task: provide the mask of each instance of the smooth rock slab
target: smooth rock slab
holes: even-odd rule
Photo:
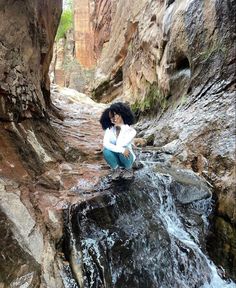
[[[155,168],[156,171],[162,173],[172,175],[173,181],[171,185],[172,189],[171,190],[174,194],[179,202],[183,204],[187,204],[191,202],[208,198],[212,196],[211,191],[206,181],[191,170],[183,169],[176,167],[158,163]]]

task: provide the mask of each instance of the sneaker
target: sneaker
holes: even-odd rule
[[[111,179],[114,181],[118,180],[120,178],[121,174],[121,169],[119,168],[114,169],[112,170]]]
[[[123,173],[122,174],[122,178],[126,180],[129,180],[133,178],[134,177],[134,173],[132,168],[128,169],[124,169]]]

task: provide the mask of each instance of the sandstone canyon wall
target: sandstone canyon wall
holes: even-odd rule
[[[235,160],[235,110],[234,106],[235,92],[235,19],[236,5],[235,1],[210,0],[212,1],[189,0],[127,1],[123,0],[115,1],[103,0],[95,8],[94,29],[97,41],[94,49],[99,52],[93,86],[93,98],[99,101],[108,102],[114,99],[119,99],[133,103],[133,107],[140,116],[137,127],[140,131],[140,135],[146,138],[148,143],[158,147],[172,156],[172,162],[187,166],[205,177],[214,188],[216,200],[216,214],[209,243],[209,252],[218,264],[223,264],[231,276],[236,279],[235,269],[236,265],[236,229]],[[110,27],[109,33],[103,33]]]
[[[0,287],[21,287],[27,283],[27,287],[62,287],[61,280],[54,257],[55,255],[47,229],[39,215],[38,203],[30,192],[29,184],[49,166],[54,162],[63,158],[63,148],[57,135],[47,122],[48,116],[54,109],[50,99],[50,86],[48,72],[52,56],[54,39],[61,14],[62,0],[51,1],[47,0],[32,0],[20,1],[6,0],[0,2],[0,146],[0,229],[1,233],[0,244],[2,248],[0,258]]]
[[[74,24],[75,46],[75,56],[78,60],[82,67],[86,69],[93,68],[96,63],[94,51],[94,36],[92,24],[90,19],[93,12],[94,1],[86,0],[82,0],[80,1],[75,1],[73,5],[74,7]]]
[[[73,29],[67,31],[63,38],[56,41],[54,47],[54,55],[50,70],[50,74],[52,75],[52,80],[55,84],[77,90],[81,92],[88,91],[91,82],[93,82],[94,70],[96,64],[97,54],[95,42],[99,42],[94,31],[93,23],[94,23],[93,17],[97,17],[94,13],[94,8],[97,7],[99,1],[84,0],[82,1],[73,1],[73,23],[74,21]]]
[[[60,39],[54,43],[54,48],[53,57],[50,68],[50,77],[52,82],[62,87],[67,87],[82,92],[88,90],[89,83],[91,83],[93,78],[94,72],[94,67],[85,67],[81,64],[80,59],[76,58],[75,49],[76,43],[75,39],[74,30],[72,29],[67,32],[64,38]]]

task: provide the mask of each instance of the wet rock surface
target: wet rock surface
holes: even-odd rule
[[[1,244],[2,250],[0,260],[1,258],[1,263],[0,267],[1,271],[0,276],[0,283],[1,287],[20,287],[24,285],[29,285],[25,287],[39,287],[40,280],[40,266],[37,262],[25,249],[21,247],[19,243],[19,239],[15,239],[15,235],[11,231],[15,228],[9,219],[9,217],[1,211],[0,214],[0,230]]]
[[[31,287],[39,284],[46,287],[77,287],[69,268],[71,267],[74,274],[80,275],[81,267],[76,266],[77,260],[67,255],[77,255],[77,250],[71,249],[70,243],[64,244],[65,259],[61,250],[61,240],[64,234],[64,224],[68,230],[71,226],[69,220],[65,220],[64,215],[76,215],[72,210],[88,205],[88,215],[92,215],[106,227],[112,227],[116,217],[104,217],[107,213],[112,215],[116,212],[109,203],[113,196],[121,195],[121,215],[126,215],[125,209],[129,210],[131,204],[126,199],[126,192],[136,195],[141,203],[146,201],[138,191],[152,191],[156,189],[150,183],[150,173],[161,173],[164,178],[172,176],[171,194],[175,195],[179,213],[183,210],[186,216],[181,216],[188,230],[196,226],[200,234],[199,239],[205,252],[204,236],[201,232],[203,228],[203,219],[190,206],[186,209],[181,205],[210,197],[211,195],[209,186],[197,175],[190,171],[174,167],[170,162],[169,154],[158,150],[153,147],[137,148],[136,153],[140,154],[135,165],[136,182],[127,182],[117,186],[112,185],[110,177],[108,176],[109,170],[101,155],[103,132],[98,121],[101,111],[105,108],[104,104],[96,104],[85,95],[69,89],[53,86],[52,91],[52,101],[59,109],[63,109],[63,120],[52,117],[50,126],[45,123],[45,127],[35,125],[35,137],[32,136],[32,126],[34,122],[15,124],[9,139],[5,136],[0,139],[4,144],[1,153],[1,185],[0,204],[3,229],[8,229],[10,237],[12,232],[16,241],[11,245],[16,248],[7,250],[6,259],[10,258],[15,249],[21,248],[18,254],[19,259],[17,263],[25,262],[25,266],[21,269],[19,265],[11,266],[11,278],[5,268],[1,278],[2,283],[30,283]],[[114,250],[114,257],[118,257],[122,263],[129,255],[127,246],[123,252],[124,238]],[[152,161],[153,158],[155,163],[149,173],[143,173],[144,165],[140,162],[144,159]],[[163,232],[160,236],[152,234],[151,238],[160,237],[169,243],[169,237],[161,226],[157,228]],[[103,207],[99,215],[94,212],[90,202]],[[24,128],[25,138],[19,137],[21,142],[15,142],[19,130]],[[126,283],[126,271],[117,283],[118,287],[122,283]],[[99,269],[93,277],[100,283],[100,274]],[[30,153],[26,158],[25,153],[32,146],[36,152]],[[52,143],[61,143],[61,154]],[[91,225],[84,224],[74,229],[87,229]],[[199,193],[190,193],[193,186],[199,188]],[[2,238],[1,245],[5,245],[6,241],[13,238]],[[147,219],[151,217],[148,209],[144,208]],[[108,283],[112,283],[111,276],[106,275]],[[148,283],[152,283],[149,273],[145,274],[149,278]],[[76,281],[80,283],[80,276],[75,276]],[[169,261],[166,265],[170,267],[173,263]],[[18,153],[19,145],[23,153]],[[136,285],[133,279],[130,285]],[[133,240],[134,245],[140,245]],[[137,208],[139,204],[132,204]],[[5,130],[3,125],[2,136]],[[160,202],[157,207],[162,207]],[[159,275],[162,279],[166,278]]]
[[[98,121],[99,116],[105,105],[97,105],[83,94],[63,92],[59,90],[53,94],[53,101],[58,107],[64,110],[63,121],[53,117],[50,125],[47,121],[43,123],[36,120],[26,120],[19,123],[2,123],[0,129],[1,136],[0,141],[1,145],[0,172],[0,203],[2,231],[7,231],[6,236],[1,238],[0,243],[1,247],[6,247],[1,254],[1,261],[6,266],[1,271],[1,277],[0,282],[3,287],[18,287],[27,283],[28,287],[64,287],[63,283],[67,278],[68,263],[64,261],[57,247],[63,234],[63,212],[69,204],[81,202],[97,192],[93,189],[99,181],[100,177],[108,173],[108,168],[102,160],[101,147],[103,132]],[[20,258],[12,264],[13,259]],[[8,265],[11,269],[7,269]]]
[[[5,177],[1,183],[1,207],[3,224],[6,218],[12,224],[2,228],[9,230],[9,235],[13,234],[17,242],[12,243],[13,250],[9,249],[8,253],[12,253],[20,246],[18,263],[25,262],[26,266],[20,270],[18,265],[12,267],[11,278],[5,268],[2,278],[3,283],[32,283],[30,287],[39,283],[48,287],[77,287],[69,267],[77,275],[75,279],[79,284],[82,267],[76,266],[78,249],[80,242],[72,249],[69,243],[64,244],[65,259],[61,250],[61,240],[64,234],[64,224],[68,230],[71,226],[69,218],[65,221],[63,217],[67,212],[72,217],[76,217],[82,207],[86,207],[87,215],[98,222],[99,227],[112,227],[116,220],[116,209],[110,203],[114,196],[119,198],[121,211],[118,215],[126,215],[125,208],[130,212],[131,204],[127,201],[126,193],[137,196],[139,203],[146,203],[149,196],[139,195],[139,191],[145,190],[148,194],[156,189],[151,185],[149,173],[160,173],[165,178],[172,177],[170,188],[171,193],[175,198],[178,214],[190,234],[194,226],[199,232],[199,242],[204,252],[206,245],[205,241],[204,222],[199,213],[191,208],[191,203],[211,197],[210,187],[206,181],[191,170],[183,169],[172,164],[173,152],[171,147],[161,149],[156,147],[135,148],[138,158],[135,167],[135,182],[127,182],[113,186],[110,178],[106,176],[109,172],[107,165],[103,161],[101,152],[103,133],[98,121],[101,111],[105,108],[104,104],[96,104],[85,95],[69,89],[53,86],[52,91],[52,101],[62,111],[64,120],[59,119],[52,116],[51,127],[45,123],[45,127],[28,122],[13,125],[15,129],[3,128],[9,126],[2,126],[2,136],[1,165],[1,177]],[[123,262],[134,256],[124,244],[127,239],[125,238],[114,247],[114,258],[120,259],[123,264],[133,269],[132,263]],[[131,287],[140,280],[138,276],[129,283],[124,269],[116,285]],[[168,235],[162,226],[158,226],[158,231],[162,231],[160,235],[150,233],[153,239],[160,237],[168,247],[170,240]],[[105,275],[103,280],[99,280],[101,276],[100,267],[93,276],[98,286],[105,281],[113,284],[111,276]],[[75,238],[79,235],[78,229],[85,229],[83,233],[90,234],[91,223],[75,224]],[[154,162],[153,166],[150,172],[144,173],[142,160]],[[24,128],[25,138],[18,137],[20,142],[16,142],[18,130]],[[150,285],[155,285],[149,273],[144,274]],[[167,277],[163,276],[160,269],[160,281],[165,281],[171,285]],[[129,241],[130,245],[142,245],[134,239]],[[145,214],[148,220],[152,215],[144,207]],[[173,264],[172,259],[163,264],[169,267]],[[23,151],[28,151],[30,147],[35,149],[28,155]],[[7,138],[5,132],[11,130],[11,137]],[[158,197],[159,192],[155,192],[153,198]],[[57,147],[51,143],[62,143]],[[1,245],[5,245],[6,241],[4,237]],[[135,209],[140,205],[134,202]],[[37,132],[32,137],[32,130]],[[205,280],[199,280],[195,283],[207,280],[207,275]],[[22,153],[18,154],[20,146]],[[105,264],[109,259],[104,258]],[[158,205],[160,209],[161,201]]]
[[[74,276],[81,287],[158,287],[194,287],[228,287],[226,283],[215,274],[214,269],[203,254],[207,252],[205,240],[207,229],[205,219],[211,211],[211,204],[208,199],[203,202],[193,200],[186,205],[180,204],[172,192],[170,187],[176,184],[174,179],[170,175],[154,173],[152,163],[150,168],[145,167],[135,172],[135,181],[118,182],[106,187],[107,178],[103,179],[102,189],[107,188],[104,192],[82,203],[73,205],[68,212],[65,245],[65,253],[70,262]],[[234,287],[233,283],[229,283],[229,287]],[[183,182],[180,186],[186,186]],[[192,188],[187,186],[188,191]]]
[[[158,121],[154,120],[139,122],[140,134],[147,139],[153,136],[153,144],[159,151],[157,157],[162,157],[163,153],[168,155],[170,163],[180,166],[189,168],[205,178],[213,187],[213,193],[216,200],[216,214],[226,220],[234,232],[235,230],[236,200],[235,193],[235,131],[235,120],[234,99],[235,93],[232,91],[225,91],[213,94],[207,94],[201,98],[201,101],[192,102],[190,99],[186,101],[186,104],[179,107],[174,111],[169,110]],[[218,238],[221,233],[224,234],[224,227],[217,225],[218,232],[213,235],[217,236],[214,241],[212,236],[209,245],[211,250],[211,254],[217,263],[221,263],[220,257],[215,258],[217,251],[224,248],[220,246],[223,242]],[[231,258],[235,259],[236,253],[231,251],[228,255],[226,251],[223,262],[225,267],[231,271]],[[224,239],[230,247],[235,245],[226,237]],[[235,279],[235,273],[231,274]]]
[[[96,51],[100,51],[93,84],[93,98],[105,103],[115,99],[132,102],[140,121],[136,128],[140,131],[139,136],[145,138],[148,145],[153,145],[168,153],[171,163],[190,169],[204,176],[206,180],[214,186],[213,192],[216,199],[216,210],[217,216],[224,218],[235,232],[236,209],[235,180],[235,79],[235,35],[234,31],[236,7],[234,1],[209,1],[205,4],[201,1],[139,1],[120,1],[115,2],[109,1],[100,1],[95,7],[93,18],[97,42]],[[215,251],[222,248],[217,245],[222,242],[216,239],[211,248]],[[224,263],[232,257],[226,253]],[[228,267],[232,264],[229,260]]]

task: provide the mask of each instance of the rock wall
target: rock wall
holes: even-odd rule
[[[0,17],[1,21],[0,30],[0,229],[1,233],[0,244],[3,248],[0,257],[1,264],[0,287],[62,287],[62,282],[55,258],[55,246],[42,218],[36,198],[37,191],[32,192],[32,185],[37,181],[37,177],[51,167],[54,163],[63,159],[64,153],[64,144],[59,138],[56,132],[48,123],[48,115],[54,110],[50,97],[50,84],[48,74],[49,66],[52,56],[54,39],[62,10],[62,0],[51,1],[47,0],[32,0],[20,1],[6,0],[0,2]]]
[[[159,147],[172,155],[172,161],[191,168],[206,178],[214,188],[216,199],[216,216],[223,220],[215,219],[209,252],[218,264],[224,264],[229,274],[236,279],[236,274],[231,267],[236,267],[235,231],[236,217],[235,172],[235,110],[234,106],[235,90],[235,32],[234,34],[236,5],[234,0],[224,1],[220,0],[204,1],[179,0],[137,1],[131,0],[107,1],[99,1],[99,7],[110,7],[109,10],[95,9],[97,23],[94,24],[96,38],[103,44],[97,45],[101,51],[95,73],[95,80],[93,84],[93,98],[99,101],[108,102],[114,99],[132,102],[140,121],[137,126],[141,136],[145,137],[148,143]],[[109,33],[103,34],[110,26]],[[108,21],[102,21],[104,15]],[[107,42],[107,34],[111,35]],[[230,228],[230,236],[226,235]]]
[[[211,1],[207,3],[187,1],[146,1],[142,0],[137,5],[136,1],[115,1],[102,1],[105,3],[109,2],[112,7],[109,11],[104,12],[108,20],[112,36],[108,42],[104,36],[105,43],[98,61],[96,71],[95,94],[100,86],[107,82],[112,81],[121,68],[123,73],[122,96],[133,102],[144,98],[150,85],[157,82],[159,90],[167,97],[177,98],[186,94],[188,90],[202,84],[203,70],[212,70],[212,66],[216,65],[220,71],[228,52],[232,54],[234,50],[232,38],[228,44],[226,39],[221,37],[224,29],[229,31],[232,36],[232,15],[217,10],[223,7],[231,13],[233,2],[226,5],[219,1]],[[95,26],[95,34],[102,36],[107,23],[99,22]],[[222,27],[223,23],[229,23],[229,27]],[[220,19],[219,13],[223,13],[224,19]],[[102,98],[103,94],[96,93]],[[94,13],[101,13],[99,10]]]
[[[59,39],[58,41],[54,43],[54,47],[53,58],[50,67],[50,73],[51,81],[57,85],[63,87],[67,87],[78,91],[85,92],[88,88],[88,86],[92,79],[93,79],[94,69],[86,69],[81,65],[80,60],[76,58],[75,51],[75,47],[76,43],[74,39],[74,30],[72,29],[67,32],[64,38]]]
[[[94,36],[93,29],[91,21],[91,16],[93,13],[94,1],[88,0],[78,0],[73,2],[74,10],[74,24],[75,46],[75,56],[78,61],[82,67],[86,69],[90,69],[94,67],[96,60],[94,52]]]
[[[62,87],[66,87],[74,89],[81,92],[88,92],[89,83],[92,82],[94,74],[94,70],[96,63],[95,41],[95,37],[93,25],[93,13],[95,2],[90,0],[81,1],[75,0],[73,3],[73,8],[74,22],[73,29],[69,30],[63,38],[54,43],[54,47],[53,60],[51,64],[50,71],[52,82]]]
[[[112,10],[112,2],[109,0],[105,1],[103,0],[102,0],[95,1],[94,13],[92,15],[91,20],[94,33],[94,50],[96,57],[96,59],[99,59],[101,55],[102,50],[109,41],[111,37],[110,33],[111,33]]]
[[[97,59],[99,59],[103,48],[109,40],[110,36],[111,10],[112,6],[110,1],[98,1],[88,0],[82,1],[74,0],[73,3],[74,25],[73,29],[72,29],[66,33],[65,37],[57,41],[54,46],[53,60],[51,64],[50,73],[52,81],[59,86],[71,88],[81,92],[85,92],[90,93],[91,82],[93,84],[94,70],[96,66]]]
[[[53,4],[48,1],[24,1],[24,3],[12,1],[8,0],[0,3],[1,22],[0,33],[1,37],[0,72],[0,119],[7,121],[17,120],[34,117],[43,117],[46,109],[50,105],[48,71],[51,60],[53,49],[53,43],[61,11],[59,8],[61,1],[57,1]]]

